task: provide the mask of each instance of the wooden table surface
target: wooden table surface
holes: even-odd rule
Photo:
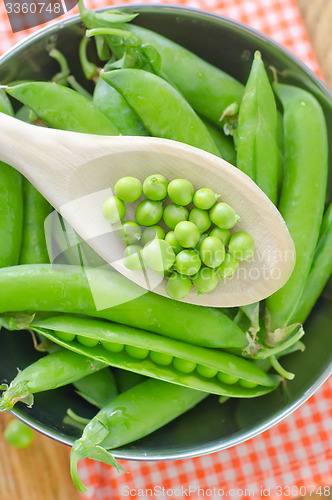
[[[35,435],[34,443],[28,448],[24,450],[17,450],[6,444],[2,438],[4,429],[6,425],[12,417],[1,413],[0,418],[0,469],[1,473],[0,486],[0,500],[79,500],[80,496],[70,480],[69,470],[68,451],[66,447],[39,434]],[[332,89],[332,0],[297,0],[306,24],[311,41],[317,56],[327,85]],[[328,500],[328,496],[323,499]]]

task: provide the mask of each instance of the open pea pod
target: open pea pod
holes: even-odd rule
[[[29,326],[33,330],[42,334],[53,341],[67,348],[115,367],[139,373],[146,376],[171,382],[214,394],[237,397],[255,397],[271,391],[278,385],[279,377],[266,374],[251,361],[236,356],[219,350],[204,348],[122,325],[92,319],[88,319],[71,316],[58,316],[50,318],[34,320]]]

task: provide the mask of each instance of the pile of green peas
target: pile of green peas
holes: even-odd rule
[[[219,200],[220,196],[210,188],[201,188],[195,191],[193,184],[185,179],[174,179],[169,182],[162,174],[154,174],[147,177],[143,183],[137,178],[128,176],[118,180],[114,187],[114,194],[105,201],[103,207],[103,214],[113,227],[118,237],[126,245],[123,263],[129,270],[136,271],[149,267],[154,271],[168,276],[166,291],[171,298],[180,300],[186,297],[193,284],[199,294],[213,291],[218,286],[218,277],[222,280],[234,274],[238,266],[239,261],[251,259],[255,251],[255,243],[250,234],[245,231],[238,231],[232,234],[231,230],[241,218],[231,206]],[[123,221],[126,214],[126,203],[137,201],[142,195],[146,196],[138,205],[135,212],[135,221]]]

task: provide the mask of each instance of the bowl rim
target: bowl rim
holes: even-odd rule
[[[147,461],[145,460],[157,461],[183,459],[192,458],[218,452],[245,442],[269,429],[291,414],[305,402],[319,389],[332,373],[332,361],[326,367],[320,376],[315,382],[303,395],[299,397],[289,406],[277,414],[269,421],[256,425],[249,431],[245,435],[241,434],[241,430],[234,432],[230,437],[226,437],[212,445],[200,445],[194,449],[184,451],[159,453],[155,452],[147,454],[133,449],[124,450],[118,449],[112,450],[113,457],[120,459]],[[99,9],[96,11],[115,10],[138,10],[143,14],[145,10],[150,13],[160,11],[185,13],[198,16],[200,19],[213,20],[225,25],[232,26],[245,32],[276,48],[304,71],[311,80],[317,85],[332,104],[332,93],[324,82],[304,63],[288,49],[261,32],[240,22],[218,14],[193,7],[186,7],[169,4],[131,4],[114,5]],[[80,15],[76,14],[43,27],[19,41],[0,56],[0,65],[15,52],[47,35],[52,36],[61,27],[65,27],[80,22]],[[37,431],[53,439],[69,446],[75,441],[63,435],[58,431],[50,429],[41,422],[33,421],[23,412],[18,408],[8,411],[13,415]]]
[[[133,10],[138,9],[141,11],[178,11],[183,13],[194,14],[200,17],[213,20],[220,21],[226,25],[233,26],[256,37],[269,45],[271,45],[283,53],[301,68],[320,88],[332,103],[332,92],[324,81],[316,75],[312,69],[287,48],[258,30],[226,16],[194,7],[171,4],[164,4],[152,3],[150,4],[132,3],[113,5],[93,10],[100,12],[111,10]],[[66,18],[47,25],[30,34],[5,51],[0,57],[0,64],[16,50],[31,42],[43,36],[48,32],[51,33],[58,30],[59,26],[65,27],[78,21],[81,21],[80,14],[75,14]]]

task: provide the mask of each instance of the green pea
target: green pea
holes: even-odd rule
[[[174,229],[179,222],[183,221],[187,221],[188,219],[189,212],[188,211],[185,207],[173,204],[169,204],[165,209],[164,208],[163,219],[165,223],[170,229]]]
[[[166,291],[168,295],[172,298],[176,300],[180,300],[187,296],[190,290],[191,286],[191,279],[186,276],[177,273],[173,273],[167,281],[166,286]]]
[[[154,239],[147,244],[143,249],[143,257],[145,264],[153,270],[157,272],[162,272],[171,268],[175,260],[175,254],[171,246],[167,241],[158,239]]]
[[[199,252],[202,243],[209,235],[209,233],[203,233],[200,238],[196,247],[196,248]]]
[[[34,434],[32,429],[18,419],[15,419],[10,421],[5,430],[3,435],[6,442],[10,445],[14,447],[19,449],[23,449],[31,445],[34,439]]]
[[[103,205],[102,212],[104,217],[109,220],[112,225],[117,223],[121,221],[124,217],[126,212],[126,207],[123,201],[119,198],[115,196],[111,196],[105,201]]]
[[[137,223],[143,226],[152,226],[158,223],[162,217],[163,211],[162,203],[159,201],[144,200],[136,207],[135,218]]]
[[[227,384],[234,384],[238,382],[239,380],[239,378],[233,375],[221,372],[218,372],[217,377],[220,381],[221,382]]]
[[[257,387],[258,384],[253,382],[242,379],[241,378],[238,382],[240,386],[244,387],[245,388],[253,388]]]
[[[211,225],[211,221],[207,212],[208,211],[197,208],[193,208],[190,213],[189,216],[189,221],[195,224],[198,228],[201,233],[203,233],[209,229]]]
[[[225,248],[222,242],[217,238],[213,236],[209,236],[205,238],[200,247],[200,257],[202,261],[205,265],[209,267],[214,268],[218,267],[224,261],[225,257]]]
[[[147,358],[149,354],[149,350],[144,348],[128,345],[126,345],[125,348],[126,352],[132,357],[136,359],[142,360]]]
[[[123,261],[124,266],[128,269],[132,271],[138,271],[144,269],[145,265],[143,260],[142,253],[143,247],[139,245],[128,245],[130,246],[126,247],[123,253],[124,256]]]
[[[70,342],[76,339],[76,334],[59,331],[54,331],[55,336],[61,340],[65,342]]]
[[[141,181],[134,177],[127,176],[122,178],[117,181],[114,187],[114,192],[117,197],[126,202],[133,202],[137,200],[141,196],[143,191],[143,187]]]
[[[255,251],[255,244],[253,239],[250,234],[244,231],[240,231],[233,234],[230,239],[229,244],[229,251],[234,258],[240,260],[246,260],[250,259],[253,255]]]
[[[77,341],[81,344],[88,347],[94,347],[98,345],[99,344],[99,340],[94,338],[84,337],[86,336],[77,335]]]
[[[230,229],[241,219],[236,213],[234,209],[229,205],[225,203],[221,202],[222,203],[217,203],[213,206],[209,212],[210,219],[215,225],[222,229]]]
[[[162,175],[158,174],[153,174],[146,178],[143,184],[143,192],[148,199],[156,201],[163,200],[167,195],[168,180]]]
[[[117,353],[122,352],[124,349],[124,344],[118,343],[108,342],[104,341],[103,343],[102,341],[102,345],[106,350],[110,352]]]
[[[144,246],[149,242],[156,238],[159,239],[164,239],[165,237],[165,232],[162,227],[158,226],[159,225],[156,225],[145,228],[142,235],[142,245]]]
[[[208,378],[212,378],[216,376],[218,372],[218,370],[212,368],[199,364],[198,364],[196,368],[197,373],[203,377]]]
[[[187,374],[192,373],[195,369],[197,365],[197,364],[191,361],[178,358],[175,357],[173,361],[173,366],[179,371]]]
[[[155,352],[156,351],[151,351],[150,353],[150,357],[153,362],[159,365],[163,366],[167,366],[171,364],[173,360],[173,356],[169,354],[165,353]]]
[[[219,197],[221,195],[217,195],[212,189],[208,188],[201,188],[195,192],[193,199],[193,202],[196,207],[200,209],[207,210],[211,208]]]
[[[213,291],[217,287],[218,283],[218,278],[217,274],[215,270],[207,267],[202,267],[199,271],[193,278],[193,283],[197,291],[198,295],[199,295]]]
[[[136,222],[132,221],[125,221],[118,226],[115,231],[116,235],[120,240],[123,244],[129,245],[137,243],[141,239],[142,235],[142,231],[140,226]]]
[[[198,243],[201,235],[199,230],[197,226],[193,223],[188,221],[182,221],[177,224],[174,229],[174,234],[176,239],[182,247],[187,248],[194,248]]]
[[[192,202],[193,197],[194,193],[194,187],[191,182],[185,179],[174,179],[169,183],[168,188],[168,194],[170,198],[175,204],[180,205],[187,205]]]
[[[225,260],[224,261],[216,270],[220,278],[223,279],[230,276],[234,274],[238,266],[238,260],[234,258],[231,254],[227,252],[225,256]]]
[[[209,236],[214,236],[218,238],[224,245],[225,246],[227,245],[231,236],[231,233],[229,229],[222,229],[218,227],[214,227],[210,232]]]
[[[167,241],[171,246],[172,247],[175,254],[179,253],[183,248],[176,239],[175,236],[174,231],[169,231],[165,236],[165,241]]]
[[[189,276],[195,275],[199,270],[201,266],[201,261],[198,252],[195,250],[189,250],[185,249],[180,252],[176,257],[175,264],[175,268],[178,273]]]

